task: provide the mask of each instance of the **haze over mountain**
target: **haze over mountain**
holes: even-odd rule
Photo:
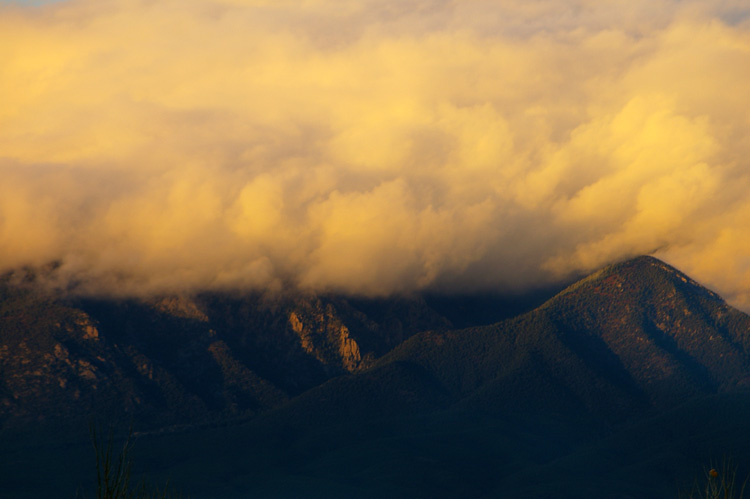
[[[71,464],[85,452],[70,434],[40,441],[44,426],[77,419],[81,413],[107,415],[116,407],[134,416],[138,428],[151,429],[182,423],[179,433],[139,438],[148,473],[169,476],[196,497],[387,497],[551,497],[578,497],[585,491],[601,497],[665,497],[687,483],[706,461],[728,452],[745,459],[750,439],[744,416],[750,414],[750,318],[681,272],[652,257],[641,257],[605,268],[572,285],[526,313],[486,325],[456,330],[430,299],[365,300],[337,297],[304,297],[268,302],[255,295],[205,295],[190,299],[165,298],[151,302],[76,299],[75,305],[33,295],[29,288],[4,284],[1,310],[4,458],[13,463],[0,476],[0,486],[24,496],[44,495],[44,484],[30,484],[23,479],[39,460],[57,461],[58,483],[85,484],[86,474]],[[36,428],[33,438],[23,427]],[[593,477],[585,467],[598,469]]]

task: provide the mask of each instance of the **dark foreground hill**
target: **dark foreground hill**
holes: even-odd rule
[[[207,423],[180,433],[139,436],[140,472],[171,481],[197,497],[675,497],[709,461],[730,454],[750,464],[750,394],[750,318],[683,274],[654,258],[642,257],[606,268],[571,286],[529,313],[490,325],[454,330],[448,317],[423,302],[409,302],[400,314],[383,314],[360,303],[340,301],[330,305],[337,313],[332,317],[320,312],[311,322],[290,306],[280,315],[236,312],[247,305],[224,298],[191,307],[174,304],[168,319],[159,319],[153,305],[146,309],[88,303],[86,313],[114,335],[108,356],[125,355],[121,345],[133,345],[144,358],[154,360],[182,387],[195,387],[207,373],[189,374],[214,343],[190,343],[214,331],[236,363],[227,362],[221,378],[240,388],[210,395],[210,384],[205,392],[184,389],[188,406],[193,395],[206,407],[196,416]],[[85,445],[69,439],[66,443],[39,442],[6,429],[3,457],[9,464],[0,475],[0,486],[28,497],[43,495],[44,485],[27,481],[28,470],[44,462],[58,482],[72,488],[92,470],[75,462],[85,459]],[[290,313],[309,328],[310,344],[330,345],[311,355],[301,334],[296,346],[319,361],[320,377],[295,365],[300,358],[289,352],[289,366],[268,361],[295,343],[263,348],[258,329],[272,329],[275,317],[282,317],[287,334],[306,329],[295,325]],[[243,386],[260,414],[242,424],[218,425],[209,405],[213,395],[222,409],[239,407]],[[181,339],[171,357],[159,336],[139,340],[138,328],[179,319],[178,308],[191,322],[164,328]],[[342,352],[341,323],[359,347],[359,366],[348,365]],[[25,319],[59,321],[40,311]],[[365,325],[370,323],[371,345],[365,348]],[[230,339],[238,329],[254,340]],[[116,369],[102,365],[100,369],[116,380]],[[80,324],[82,344],[89,329]],[[158,416],[158,405],[150,402],[149,408]]]

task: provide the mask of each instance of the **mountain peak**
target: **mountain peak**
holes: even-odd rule
[[[746,333],[750,324],[747,316],[729,306],[722,298],[675,268],[654,257],[642,256],[609,266],[574,284],[547,302],[541,310],[553,323],[564,339],[579,348],[583,344],[611,352],[632,379],[636,381],[654,405],[667,405],[696,393],[709,393],[728,387],[746,386],[750,381],[747,374],[750,345]]]
[[[674,279],[677,279],[685,283],[690,283],[696,286],[702,287],[701,285],[682,272],[661,260],[655,257],[647,255],[643,255],[628,260],[605,267],[603,271],[611,273],[645,273],[650,272]]]
[[[718,295],[670,265],[652,256],[644,255],[610,265],[584,278],[570,286],[554,297],[547,303],[553,303],[570,294],[587,293],[603,294],[612,296],[619,295],[626,290],[640,294],[671,296],[679,289],[681,293],[698,294],[710,299],[718,304],[724,304],[724,300]]]

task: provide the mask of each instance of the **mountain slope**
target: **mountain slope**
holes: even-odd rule
[[[456,331],[426,333],[411,339],[380,360],[380,364],[396,361],[415,363],[430,372],[463,404],[481,409],[505,411],[516,406],[553,411],[561,405],[578,406],[614,420],[650,407],[664,408],[696,395],[744,388],[750,380],[750,317],[729,306],[718,296],[662,262],[651,257],[641,257],[602,270],[568,288],[535,310],[515,319],[489,326]]]
[[[391,349],[421,330],[449,330],[451,322],[421,297],[374,299],[333,296],[290,295],[270,297],[257,293],[206,293],[193,296],[169,296],[138,300],[52,296],[34,287],[34,274],[19,271],[0,278],[0,427],[70,420],[82,427],[79,420],[94,414],[107,418],[115,413],[134,420],[138,428],[204,423],[210,420],[246,418],[277,406],[333,377],[362,370]],[[449,297],[437,301],[449,311],[470,305],[472,298],[462,297],[455,306]],[[502,297],[479,297],[501,306],[491,315],[504,313]]]

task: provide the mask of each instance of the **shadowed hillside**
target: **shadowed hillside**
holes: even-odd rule
[[[517,318],[490,326],[454,331],[424,333],[406,342],[381,360],[380,364],[396,361],[412,362],[424,368],[464,405],[492,412],[506,412],[510,410],[555,411],[562,407],[584,410],[615,421],[647,409],[668,407],[697,395],[744,388],[750,380],[750,317],[729,306],[719,297],[662,262],[650,257],[641,257],[603,270],[571,286],[535,310]]]
[[[454,325],[434,304],[442,306],[451,317],[459,317],[462,310],[475,311],[462,317],[465,322],[503,316],[539,301],[540,293],[523,298],[488,295],[452,297],[399,297],[380,299],[304,295],[268,296],[257,293],[206,293],[193,296],[169,296],[138,300],[54,296],[35,287],[35,273],[22,271],[0,277],[0,354],[2,378],[0,385],[0,426],[19,427],[71,422],[80,427],[90,415],[134,419],[137,428],[154,429],[166,426],[204,424],[218,419],[233,420],[255,416],[337,376],[366,369],[395,346],[422,330],[448,330]]]

